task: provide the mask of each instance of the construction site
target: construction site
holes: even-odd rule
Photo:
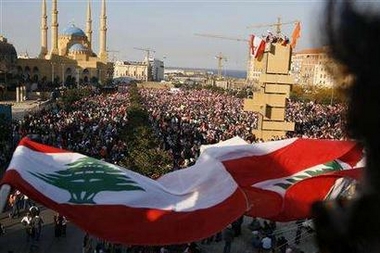
[[[244,100],[244,110],[256,112],[258,116],[258,124],[257,129],[253,130],[255,137],[267,141],[274,137],[281,138],[285,136],[287,131],[294,131],[294,122],[285,122],[285,116],[286,102],[290,95],[290,92],[294,83],[294,78],[290,73],[292,51],[295,46],[300,33],[300,22],[297,20],[283,23],[279,17],[277,22],[272,24],[264,24],[248,26],[247,28],[275,28],[277,34],[268,33],[265,37],[259,38],[252,35],[248,39],[209,34],[194,34],[198,36],[220,39],[239,41],[248,43],[248,52],[247,73],[246,86],[251,87],[254,93]],[[222,80],[221,71],[223,66],[223,62],[228,58],[220,52],[216,57],[218,64],[218,77]],[[284,25],[295,25],[291,40],[290,38],[282,34],[281,27]]]

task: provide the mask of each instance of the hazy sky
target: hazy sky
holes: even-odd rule
[[[214,57],[220,52],[228,58],[224,64],[226,69],[232,69],[245,70],[247,64],[248,44],[243,42],[195,36],[194,33],[205,33],[247,39],[250,34],[262,35],[268,30],[275,31],[274,27],[248,28],[247,26],[257,24],[269,24],[277,22],[277,17],[281,17],[283,22],[301,20],[301,35],[296,50],[319,46],[319,17],[323,17],[321,10],[325,1],[317,1],[301,0],[295,1],[283,0],[269,1],[158,1],[147,1],[107,0],[107,46],[108,50],[120,51],[116,53],[110,53],[110,58],[139,61],[144,58],[145,52],[134,49],[134,47],[149,48],[156,50],[154,56],[161,59],[165,58],[165,65],[169,66],[217,68],[217,61]],[[41,0],[1,0],[1,33],[15,46],[19,55],[26,51],[33,57],[38,55],[40,47]],[[58,0],[58,9],[59,33],[71,23],[85,31],[87,0]],[[93,38],[93,50],[98,53],[99,20],[101,0],[92,0]],[[48,47],[51,48],[50,42],[51,0],[47,0],[48,28]],[[290,36],[294,27],[293,25],[284,25],[283,33]]]

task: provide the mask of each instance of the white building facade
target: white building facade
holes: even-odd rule
[[[149,81],[159,81],[164,80],[164,62],[155,58],[151,58],[148,65],[146,61],[140,62],[119,61],[115,62],[114,71],[114,78],[126,77],[138,80],[144,81],[148,80]]]

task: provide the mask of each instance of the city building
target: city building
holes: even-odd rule
[[[13,78],[13,72],[15,68],[17,60],[17,53],[15,48],[12,44],[8,43],[7,39],[5,37],[1,36],[0,37],[0,98],[5,88],[5,84],[11,82]]]
[[[84,31],[72,23],[59,32],[58,13],[57,0],[52,0],[51,21],[51,44],[49,49],[47,42],[48,38],[48,30],[46,6],[46,0],[42,0],[41,17],[41,48],[39,56],[35,58],[25,57],[20,57],[17,61],[16,71],[17,75],[21,76],[25,83],[36,83],[43,84],[52,83],[58,85],[67,85],[84,84],[102,82],[111,77],[112,69],[112,64],[108,63],[106,44],[107,23],[106,8],[106,1],[102,0],[100,19],[99,36],[99,51],[97,55],[92,47],[93,41],[92,35],[93,31],[92,27],[91,4],[88,0],[86,18],[86,30]]]
[[[138,80],[144,81],[148,80],[149,81],[159,81],[164,80],[164,62],[155,58],[149,58],[149,66],[147,63],[146,57],[143,62],[123,61],[119,61],[115,62],[114,69],[114,73],[113,77],[115,78],[126,77]],[[149,72],[148,70],[149,67]]]
[[[307,49],[299,51],[300,52],[293,53],[292,58],[291,71],[295,79],[295,84],[316,86],[325,87],[332,87],[334,84],[334,79],[332,78],[331,71],[336,67],[334,62],[332,60],[328,55],[325,48],[315,48],[313,49]]]

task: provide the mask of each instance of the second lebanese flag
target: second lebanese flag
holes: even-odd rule
[[[337,179],[344,177],[359,179],[361,174],[361,170],[364,166],[364,155],[361,146],[354,142],[348,141],[325,140],[292,138],[284,140],[248,145],[237,145],[226,147],[213,147],[206,149],[199,159],[199,163],[204,159],[211,158],[221,161],[233,178],[246,194],[250,208],[248,215],[278,221],[290,221],[309,217],[311,204],[315,201],[324,199]]]

